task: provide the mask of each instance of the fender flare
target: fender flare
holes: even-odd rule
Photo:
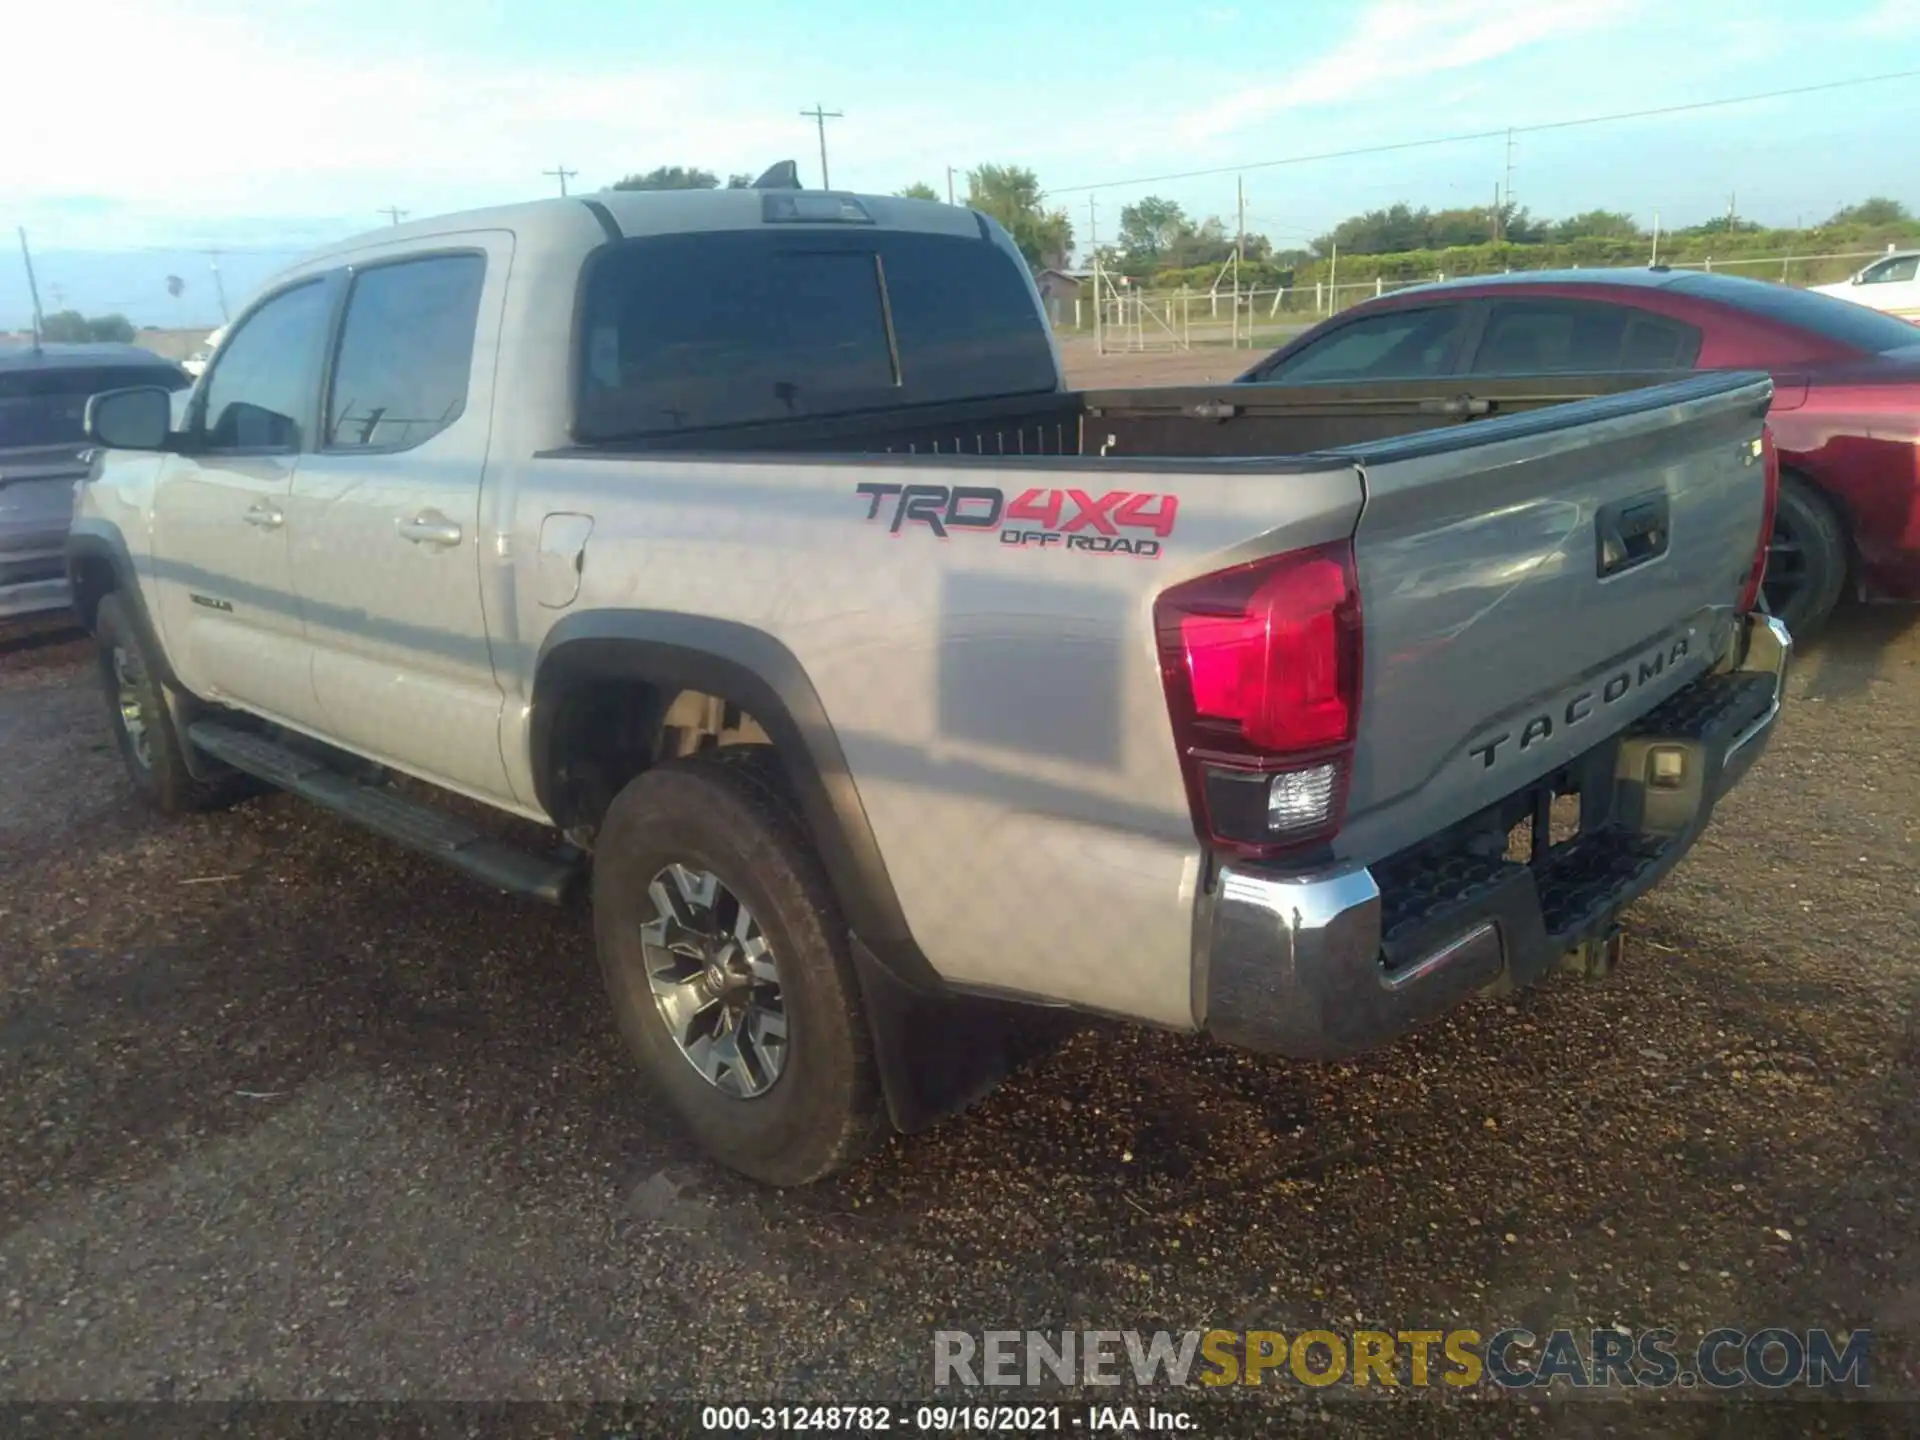
[[[212,782],[231,772],[184,740],[191,722],[203,713],[203,703],[181,684],[149,612],[130,551],[119,528],[103,521],[84,518],[77,520],[66,541],[66,564],[76,614],[90,635],[95,630],[95,613],[86,603],[86,593],[80,578],[87,561],[103,561],[115,577],[109,593],[122,597],[126,613],[161,684],[161,692],[177,734],[183,737],[182,752],[188,771],[197,781]]]
[[[944,988],[913,939],[840,744],[818,695],[796,656],[775,637],[752,626],[711,617],[660,610],[596,610],[569,614],[549,632],[536,661],[529,725],[530,758],[537,799],[544,810],[553,814],[555,722],[572,687],[595,678],[630,678],[669,688],[696,690],[732,699],[755,717],[776,745],[850,927],[905,980],[928,989]]]
[[[818,694],[797,657],[777,638],[752,626],[705,616],[658,610],[595,610],[568,615],[546,636],[536,661],[529,724],[530,759],[537,798],[551,815],[555,723],[571,687],[598,677],[621,677],[727,697],[751,713],[774,742],[848,923],[850,947],[889,1112],[896,1128],[912,1134],[980,1099],[1025,1056],[1023,1046],[1035,1023],[1032,1008],[955,992],[941,979],[915,943],[840,744]]]

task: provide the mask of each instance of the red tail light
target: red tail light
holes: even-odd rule
[[[1342,820],[1358,718],[1362,635],[1357,578],[1350,541],[1342,541],[1226,569],[1170,588],[1156,600],[1154,614],[1162,675],[1196,828],[1203,841],[1242,856],[1269,856],[1324,840],[1337,831]]]
[[[1778,454],[1770,426],[1763,426],[1762,447],[1764,474],[1764,499],[1761,524],[1753,562],[1740,599],[1739,610],[1742,615],[1753,611],[1758,604],[1764,579],[1777,506],[1780,468]]]

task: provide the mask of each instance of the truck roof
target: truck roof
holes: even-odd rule
[[[558,197],[452,213],[364,232],[311,253],[273,277],[268,286],[293,273],[314,269],[320,262],[340,263],[362,250],[484,229],[504,229],[537,246],[579,234],[582,223],[601,224],[599,214],[610,217],[623,239],[693,231],[748,229],[767,224],[767,202],[774,197],[803,197],[811,203],[828,196],[858,203],[882,229],[987,236],[985,219],[972,210],[933,201],[820,190],[793,191],[743,188],[657,191],[603,190],[595,194]]]
[[[0,345],[0,371],[21,372],[36,370],[57,370],[86,366],[148,366],[171,369],[175,364],[154,352],[136,345],[112,342],[69,343],[61,342],[44,342],[37,348],[29,343]]]

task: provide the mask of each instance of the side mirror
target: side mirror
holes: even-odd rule
[[[172,429],[172,395],[167,389],[157,386],[141,386],[104,392],[90,397],[85,410],[84,429],[86,438],[95,444],[111,449],[158,451],[166,449]]]

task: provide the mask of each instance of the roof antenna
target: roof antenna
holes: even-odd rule
[[[790,159],[776,163],[755,180],[750,188],[758,190],[801,190],[802,186],[796,162]]]
[[[17,227],[32,300],[33,320],[32,348],[37,353],[42,352],[42,338],[44,330],[44,318],[25,230],[23,226]]]

